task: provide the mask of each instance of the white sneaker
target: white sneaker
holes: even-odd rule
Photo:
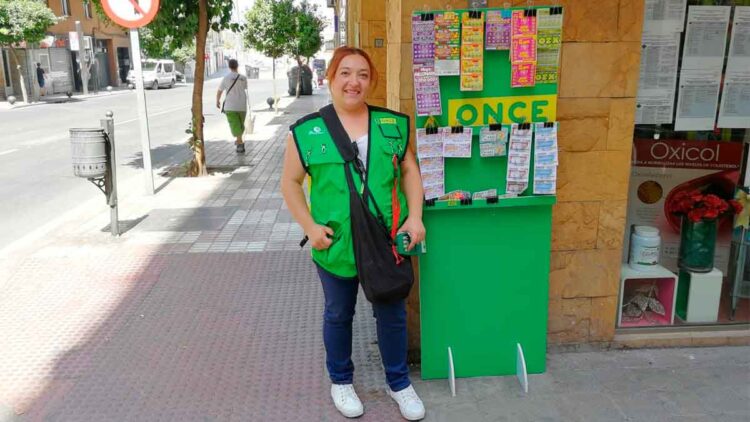
[[[397,392],[393,392],[390,388],[386,388],[388,393],[396,402],[403,417],[410,421],[415,421],[423,419],[425,416],[425,409],[423,404],[413,387],[411,386]]]
[[[331,396],[335,406],[342,415],[348,418],[355,418],[363,415],[364,411],[362,403],[356,393],[352,384],[331,384]]]

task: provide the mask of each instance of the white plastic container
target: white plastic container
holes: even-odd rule
[[[631,236],[629,260],[629,266],[635,270],[642,271],[648,271],[654,268],[659,262],[661,239],[657,228],[649,226],[634,226]]]

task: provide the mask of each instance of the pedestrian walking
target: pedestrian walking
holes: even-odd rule
[[[409,147],[409,116],[386,109],[368,105],[364,100],[377,83],[377,71],[367,53],[358,48],[340,47],[334,53],[327,75],[332,102],[318,112],[307,115],[293,124],[287,142],[281,187],[288,208],[305,233],[312,246],[312,258],[320,278],[325,299],[324,308],[323,340],[326,352],[326,364],[331,382],[331,398],[340,413],[349,418],[362,416],[364,408],[353,387],[352,324],[360,282],[367,295],[375,283],[370,284],[371,275],[381,270],[380,262],[391,266],[406,265],[409,280],[405,290],[391,300],[371,300],[377,326],[378,344],[385,373],[388,394],[395,400],[403,417],[409,420],[421,420],[425,413],[424,406],[410,382],[407,361],[407,340],[405,298],[411,286],[411,264],[407,257],[398,254],[390,243],[396,231],[410,233],[410,249],[426,237],[422,217],[423,192],[419,170],[413,151]],[[386,244],[373,237],[363,236],[362,220],[374,221]],[[360,258],[363,250],[385,253],[386,259],[379,262]],[[303,189],[306,173],[311,176],[309,208]],[[355,188],[355,178],[362,189]],[[383,277],[383,281],[400,282]]]
[[[245,150],[244,142],[242,137],[245,130],[244,124],[247,110],[247,81],[246,77],[238,73],[238,61],[235,59],[230,59],[228,63],[230,73],[222,79],[216,97],[216,107],[220,109],[226,116],[232,134],[235,138],[236,150],[237,153],[244,154]],[[222,94],[224,94],[224,99],[223,104],[221,101]]]
[[[36,71],[37,81],[39,86],[40,92],[40,96],[45,96],[46,94],[45,83],[45,72],[43,68],[41,67],[41,63],[37,63]]]

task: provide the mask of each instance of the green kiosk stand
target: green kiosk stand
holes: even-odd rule
[[[511,67],[508,51],[484,50],[484,91],[460,91],[459,76],[439,76],[443,116],[435,116],[441,125],[471,127],[473,131],[471,158],[444,158],[445,192],[460,190],[475,192],[495,188],[500,195],[497,200],[475,199],[469,202],[430,201],[425,205],[423,218],[427,231],[427,253],[419,257],[422,378],[427,379],[508,375],[545,372],[552,206],[556,201],[555,196],[532,195],[530,186],[521,196],[505,198],[507,157],[480,157],[478,135],[482,125],[555,121],[557,83],[537,84],[533,87],[511,88]],[[416,128],[424,127],[427,117],[417,116]],[[453,10],[461,15],[469,10]]]

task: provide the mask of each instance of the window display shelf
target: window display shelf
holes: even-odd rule
[[[651,326],[673,325],[674,320],[678,281],[677,275],[659,265],[648,271],[636,271],[626,264],[621,266],[620,291],[618,303],[618,313],[617,326],[621,328]],[[652,311],[641,318],[630,320],[623,313],[624,301],[628,299],[634,290],[640,287],[655,285],[658,291],[654,297],[664,306],[665,315],[660,315]]]

